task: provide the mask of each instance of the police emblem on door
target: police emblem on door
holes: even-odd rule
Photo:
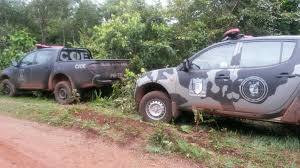
[[[199,78],[195,78],[190,81],[189,90],[189,94],[192,96],[206,97],[206,92],[203,85],[204,85],[204,80]]]
[[[252,76],[252,77],[247,78],[241,83],[240,88],[240,92],[243,98],[248,101],[253,103],[257,103],[262,101],[266,98],[268,91],[268,86],[266,82],[261,78],[256,76]]]

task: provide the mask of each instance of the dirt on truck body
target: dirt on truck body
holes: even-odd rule
[[[104,86],[110,86],[116,81],[122,78],[129,61],[124,59],[108,60],[94,60],[89,49],[79,48],[71,48],[43,46],[39,45],[38,49],[26,54],[19,62],[13,62],[12,66],[4,70],[0,75],[0,79],[2,86],[2,92],[10,96],[14,96],[21,90],[36,90],[53,91],[56,99],[59,103],[66,104],[72,103],[74,99],[72,94],[75,89],[79,91],[96,88],[100,88]]]

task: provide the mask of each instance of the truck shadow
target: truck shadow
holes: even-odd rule
[[[226,130],[237,133],[242,135],[251,136],[269,136],[281,138],[291,137],[300,139],[300,132],[299,125],[292,125],[276,123],[269,122],[263,121],[258,121],[243,119],[232,118],[228,117],[212,116],[205,116],[204,119],[204,123],[200,123],[200,127],[202,127],[205,129],[213,129],[219,131]],[[194,115],[190,113],[185,114],[187,115],[183,115],[176,120],[175,123],[177,125],[189,125],[196,126],[194,120]]]
[[[108,98],[113,95],[111,94],[113,93],[112,86],[104,86],[98,89],[89,89],[81,90],[78,92],[80,96],[81,97],[74,96],[82,103],[84,103],[93,101],[99,98]],[[47,91],[19,91],[19,95],[18,93],[17,97],[22,97],[27,98],[25,97],[31,98],[35,98],[42,99],[51,100],[55,101],[55,97],[53,92]]]

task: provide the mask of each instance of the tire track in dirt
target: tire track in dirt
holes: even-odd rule
[[[74,131],[50,127],[46,125],[0,116],[0,168],[56,168],[60,167],[69,168],[97,168],[101,167],[110,168],[141,168],[139,167],[148,168],[187,168],[198,167],[197,165],[179,157],[171,157],[159,155],[155,155],[120,147],[115,144],[109,144],[102,141],[98,138],[87,138],[85,134],[78,131]]]
[[[40,163],[36,160],[17,150],[12,146],[4,143],[0,141],[0,153],[1,159],[3,163],[0,165],[6,165],[3,167],[22,167],[26,168],[35,167],[47,167],[47,166]],[[6,161],[5,163],[3,162]],[[1,160],[0,162],[1,163]]]

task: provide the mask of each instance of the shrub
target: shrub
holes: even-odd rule
[[[149,152],[158,153],[169,153],[175,150],[174,138],[173,138],[171,134],[167,134],[165,130],[162,125],[159,124],[155,131],[149,138],[149,146],[148,144],[147,149]]]
[[[131,113],[135,111],[136,107],[135,108],[134,93],[135,87],[137,78],[140,76],[131,71],[127,69],[125,73],[125,75],[124,79],[117,83],[113,85],[113,90],[112,99],[116,100],[115,101],[115,105],[121,109],[123,113],[124,112],[127,113]],[[144,70],[142,69],[141,71],[143,72]]]
[[[172,47],[173,35],[172,29],[164,21],[158,22],[160,21],[151,20],[145,21],[140,13],[136,12],[128,12],[130,13],[125,13],[119,16],[114,16],[109,20],[100,25],[98,25],[88,31],[80,34],[80,39],[79,44],[75,44],[75,46],[84,46],[88,48],[92,51],[95,58],[121,58],[130,59],[133,63],[131,68],[135,71],[143,67],[150,69],[162,68],[168,65],[174,65],[178,64],[178,60],[183,60],[176,58],[176,50]]]
[[[185,157],[195,159],[193,160],[203,161],[207,159],[209,160],[211,155],[210,152],[194,144],[192,144],[188,142],[174,133],[163,128],[163,127],[164,126],[159,124],[156,129],[154,133],[149,137],[149,144],[146,149],[150,152],[157,153],[163,153],[161,154],[174,152],[179,153],[185,156]]]
[[[8,37],[8,46],[6,47],[5,48],[1,54],[0,52],[0,69],[4,69],[6,67],[10,64],[12,59],[19,59],[24,53],[30,51],[28,50],[32,49],[35,43],[36,42],[34,38],[30,36],[30,34],[25,30],[21,30],[13,33]]]

